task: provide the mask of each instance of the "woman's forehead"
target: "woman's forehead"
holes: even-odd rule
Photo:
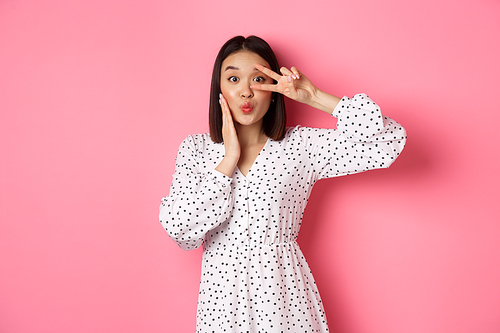
[[[253,68],[256,63],[269,67],[269,63],[256,53],[248,51],[239,51],[234,53],[233,53],[224,59],[221,70],[224,71],[226,70],[226,67],[230,66],[230,69],[236,69],[234,70],[245,69],[242,67]]]

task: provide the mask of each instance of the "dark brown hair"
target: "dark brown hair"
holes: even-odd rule
[[[257,54],[265,60],[270,65],[270,69],[277,73],[280,73],[280,68],[276,56],[267,42],[256,36],[250,36],[246,38],[242,36],[236,36],[227,41],[220,50],[216,58],[213,69],[211,84],[209,110],[209,121],[210,135],[212,140],[219,143],[223,142],[222,131],[222,111],[219,102],[221,70],[222,62],[230,55],[239,51],[249,51]],[[262,130],[266,135],[274,140],[282,140],[285,134],[286,120],[286,114],[284,98],[282,94],[273,92],[272,97],[273,101],[263,119]]]

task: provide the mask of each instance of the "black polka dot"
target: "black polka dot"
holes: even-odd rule
[[[337,129],[323,129],[303,127],[288,128],[284,139],[280,141],[268,140],[245,177],[236,167],[231,178],[215,170],[225,154],[223,144],[212,142],[208,133],[189,136],[180,145],[169,196],[163,198],[160,207],[160,221],[172,239],[185,251],[203,246],[202,272],[197,313],[197,332],[328,332],[328,327],[320,296],[308,265],[296,241],[307,202],[314,184],[320,179],[351,174],[377,168],[389,167],[404,147],[406,136],[404,129],[396,122],[380,113],[379,107],[366,94],[358,94],[352,98],[344,97],[331,115],[338,118]]]

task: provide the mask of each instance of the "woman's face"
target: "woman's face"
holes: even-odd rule
[[[273,80],[258,70],[254,66],[256,63],[269,68],[269,64],[261,57],[255,53],[247,51],[240,51],[230,55],[222,62],[221,73],[221,80],[220,84],[222,93],[229,105],[232,115],[234,121],[241,125],[262,125],[263,118],[269,108],[271,101],[272,92],[268,91],[254,90],[249,87],[254,84],[272,84]]]

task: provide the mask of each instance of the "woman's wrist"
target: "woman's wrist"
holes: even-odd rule
[[[325,92],[317,88],[316,88],[314,93],[312,94],[311,101],[309,105],[316,108],[328,113],[331,114],[340,101],[342,99],[338,97]]]
[[[229,156],[225,156],[219,164],[215,169],[216,170],[224,174],[229,177],[231,177],[237,164],[239,158]]]

